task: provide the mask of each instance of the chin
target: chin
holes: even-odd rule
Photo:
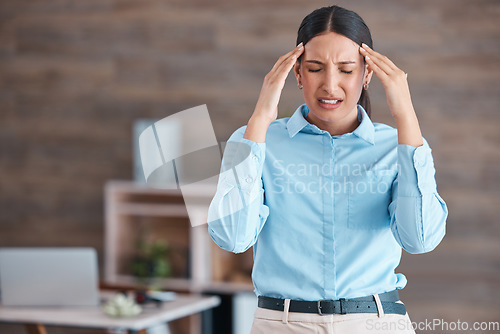
[[[315,118],[317,118],[323,121],[328,122],[338,121],[341,120],[350,114],[350,112],[347,112],[342,108],[330,110],[326,110],[322,108],[315,106],[313,109],[309,108],[309,112],[313,114]]]

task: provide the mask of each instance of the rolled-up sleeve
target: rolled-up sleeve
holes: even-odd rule
[[[393,184],[392,200],[389,206],[389,210],[391,218],[391,230],[396,240],[406,252],[417,254],[431,251],[439,244],[445,235],[446,221],[448,214],[447,205],[437,192],[434,163],[431,149],[424,138],[424,144],[418,148],[409,145],[399,144],[397,148],[398,174]]]
[[[224,151],[216,193],[209,206],[208,219],[208,231],[213,241],[221,248],[236,253],[244,252],[254,244],[269,214],[269,209],[264,203],[264,186],[262,180],[262,173],[265,157],[266,144],[252,141],[243,137],[246,127],[244,126],[234,132],[228,140]]]

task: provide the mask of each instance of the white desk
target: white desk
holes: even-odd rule
[[[220,304],[220,298],[216,296],[207,296],[177,293],[177,300],[162,303],[161,307],[151,304],[144,305],[142,313],[134,317],[128,318],[112,318],[103,313],[100,308],[94,307],[80,307],[76,308],[58,307],[5,307],[0,305],[0,322],[21,323],[26,325],[30,333],[38,333],[43,334],[47,333],[44,326],[47,325],[111,329],[142,333],[146,333],[147,328],[198,313],[215,307]]]

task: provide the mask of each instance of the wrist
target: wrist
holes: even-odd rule
[[[418,120],[416,115],[414,111],[412,113],[400,114],[399,116],[395,117],[398,136],[398,143],[413,146],[418,147],[423,145],[423,140]]]
[[[252,116],[249,121],[245,132],[243,138],[251,140],[255,142],[265,142],[267,130],[271,122],[265,118],[256,117]]]
[[[409,123],[417,121],[417,117],[413,107],[405,107],[401,108],[391,108],[391,112],[393,117],[397,124],[398,123]]]
[[[392,98],[387,100],[391,113],[396,122],[400,119],[403,120],[411,119],[415,114],[415,112],[412,101],[410,96],[405,94],[404,96],[398,96],[398,99]]]
[[[248,125],[252,124],[252,126],[264,127],[268,128],[267,127],[274,121],[264,116],[258,115],[255,115],[255,114],[251,116],[248,122]]]

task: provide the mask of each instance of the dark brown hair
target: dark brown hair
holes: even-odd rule
[[[361,17],[353,11],[334,5],[335,6],[323,7],[315,10],[306,16],[303,20],[299,28],[297,38],[296,45],[303,41],[303,46],[311,39],[316,36],[326,32],[334,32],[344,36],[350,39],[359,45],[363,43],[367,44],[371,48],[373,48],[373,44],[370,31]],[[364,88],[358,102],[366,111],[371,118],[371,108],[368,93]],[[297,61],[301,62],[302,56]]]

